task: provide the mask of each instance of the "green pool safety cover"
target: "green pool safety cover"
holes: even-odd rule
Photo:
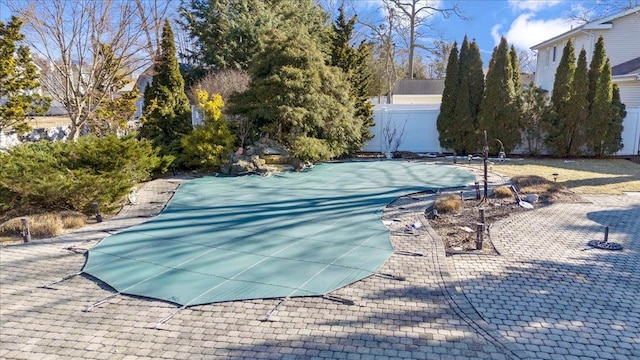
[[[388,231],[379,218],[383,208],[399,196],[415,192],[467,185],[475,180],[472,174],[456,168],[419,162],[393,161],[369,161],[319,165],[303,173],[288,173],[264,177],[256,176],[234,177],[207,177],[184,183],[175,194],[162,213],[151,220],[106,238],[89,251],[83,272],[104,281],[120,293],[164,300],[186,306],[245,299],[320,296],[376,273],[393,251]]]

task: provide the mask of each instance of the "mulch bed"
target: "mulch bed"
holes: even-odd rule
[[[442,239],[448,256],[468,253],[494,255],[500,255],[491,242],[491,227],[495,222],[515,214],[525,211],[533,211],[537,208],[560,202],[583,202],[581,198],[573,192],[567,191],[563,191],[550,194],[540,194],[539,202],[534,204],[534,210],[527,210],[516,203],[514,198],[491,198],[486,201],[471,199],[464,199],[462,212],[440,214],[434,219],[430,211],[427,215],[431,226]],[[477,227],[480,217],[480,208],[485,209],[485,223],[487,227],[483,234],[483,242],[481,251],[476,249]]]

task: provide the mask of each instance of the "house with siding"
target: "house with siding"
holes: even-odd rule
[[[444,88],[444,79],[404,79],[396,82],[392,98],[392,104],[428,104],[439,105],[442,99],[442,95]]]
[[[640,154],[640,43],[638,39],[640,35],[640,6],[636,6],[630,9],[587,23],[534,46],[531,49],[537,52],[537,70],[535,76],[535,82],[540,88],[552,92],[555,74],[568,38],[572,40],[577,53],[585,48],[587,56],[587,64],[591,62],[596,41],[602,35],[606,52],[612,66],[612,81],[618,85],[620,90],[621,101],[626,105],[627,115],[624,122],[623,139],[624,148],[617,154],[622,155],[635,155]]]

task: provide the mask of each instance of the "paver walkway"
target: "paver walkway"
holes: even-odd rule
[[[116,218],[55,239],[0,249],[0,358],[76,358],[113,359],[156,358],[215,358],[484,359],[532,359],[577,354],[575,358],[639,358],[640,334],[638,323],[638,213],[640,204],[632,197],[602,197],[590,199],[595,204],[561,205],[524,213],[492,227],[492,237],[503,256],[458,256],[446,258],[440,241],[424,220],[422,212],[434,196],[416,195],[399,199],[388,207],[383,219],[392,229],[391,239],[397,251],[376,275],[331,293],[331,298],[295,298],[281,303],[277,300],[240,301],[192,307],[178,312],[172,304],[126,296],[108,297],[113,293],[98,282],[78,275],[45,289],[41,286],[78,271],[84,262],[83,249],[89,248],[105,235],[140,222],[159,211],[180,181],[157,180],[148,184],[138,196],[139,204],[126,207]],[[599,250],[582,251],[587,240],[601,233],[602,222],[616,220],[618,225],[612,225],[611,240],[625,245],[621,253],[603,253]],[[411,234],[402,231],[406,225],[418,222],[424,225]],[[83,311],[106,297],[104,303],[88,311]],[[170,315],[174,316],[158,326],[158,322]]]
[[[588,202],[579,204],[559,204],[529,212],[520,213],[496,224],[491,228],[492,241],[501,255],[492,257],[471,255],[457,256],[453,259],[460,286],[478,313],[518,348],[523,349],[526,357],[533,359],[640,359],[640,196],[584,196]],[[609,240],[623,245],[623,251],[608,251],[587,247],[588,240],[603,240],[605,225],[610,226]]]

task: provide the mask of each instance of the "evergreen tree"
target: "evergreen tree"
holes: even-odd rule
[[[606,58],[606,53],[604,45],[604,40],[602,36],[600,36],[597,41],[593,52],[591,62],[589,66],[589,71],[588,75],[589,79],[589,85],[587,98],[590,105],[594,100],[598,82],[601,76],[605,62]]]
[[[607,125],[607,131],[604,138],[603,149],[605,154],[613,154],[623,148],[622,140],[623,122],[627,114],[626,109],[626,105],[621,102],[619,88],[617,84],[613,84],[612,91],[611,114],[609,122]]]
[[[511,57],[508,45],[506,40],[503,36],[498,46],[494,49],[487,74],[485,91],[483,97],[479,117],[479,124],[478,129],[482,132],[486,130],[489,138],[497,138],[503,143],[505,152],[509,153],[517,146],[521,143],[521,130],[516,99],[516,93],[513,78],[513,70]]]
[[[567,108],[567,140],[565,151],[565,156],[576,156],[580,154],[581,149],[585,144],[586,139],[585,124],[587,120],[589,104],[587,98],[587,94],[585,89],[588,89],[588,73],[586,57],[586,52],[583,48],[579,54],[576,68],[574,73],[570,99]]]
[[[48,110],[51,99],[38,95],[35,91],[39,86],[38,81],[39,76],[36,67],[33,63],[29,49],[18,43],[25,38],[20,32],[23,22],[20,18],[12,17],[7,25],[0,21],[0,100],[0,131],[8,126],[21,131],[30,129],[26,123],[28,115],[35,114],[43,114]]]
[[[154,64],[154,75],[151,85],[146,88],[144,94],[144,106],[142,124],[139,136],[152,140],[155,146],[161,149],[161,155],[179,155],[181,151],[180,140],[182,136],[189,133],[192,129],[191,120],[191,110],[188,99],[184,91],[184,81],[180,73],[176,55],[173,32],[167,19],[164,24],[159,55]]]
[[[252,121],[257,128],[290,148],[294,156],[298,156],[306,160],[323,160],[343,155],[353,149],[353,144],[360,142],[362,125],[354,115],[354,104],[349,93],[350,87],[342,72],[325,64],[325,55],[320,49],[304,24],[299,24],[297,30],[285,32],[274,28],[266,39],[264,50],[257,54],[251,68],[252,80],[248,90],[242,94],[232,97],[230,110],[234,113],[243,114]],[[316,150],[310,151],[306,146],[314,146]]]
[[[371,127],[375,125],[373,118],[373,105],[369,99],[369,89],[371,85],[371,74],[369,70],[367,61],[371,55],[370,47],[363,41],[357,49],[352,46],[353,36],[353,32],[357,19],[357,15],[348,20],[346,18],[343,7],[340,7],[338,16],[333,26],[333,30],[331,54],[331,65],[340,68],[346,76],[351,86],[351,91],[352,97],[355,103],[355,116],[362,125],[361,134],[361,139],[358,143],[354,143],[352,151],[360,150],[366,142],[372,139]]]
[[[455,144],[453,148],[457,153],[466,154],[474,150],[475,146],[475,131],[476,119],[472,110],[470,85],[471,79],[471,62],[472,58],[471,49],[467,36],[465,36],[460,50],[458,69],[458,76],[459,82],[454,111],[454,116],[456,120],[456,125],[454,131]]]
[[[327,18],[327,13],[311,0],[187,0],[181,9],[183,26],[188,30],[192,38],[196,39],[197,50],[189,54],[197,64],[218,69],[229,68],[247,70],[250,66],[255,54],[262,50],[264,46],[264,37],[267,32],[275,28],[288,32],[299,24],[303,24],[310,29],[309,33],[323,44],[329,44],[329,33],[325,25]]]
[[[515,96],[515,102],[517,110],[517,114],[522,114],[522,106],[523,108],[522,99],[522,85],[520,73],[520,64],[519,64],[517,51],[513,45],[511,45],[510,50],[510,57],[512,69],[513,70],[512,77],[514,86]],[[520,119],[517,121],[521,122]]]
[[[513,70],[513,74],[512,74],[514,86],[516,90],[517,95],[521,95],[522,84],[520,74],[520,64],[519,64],[517,51],[513,45],[511,45],[510,50],[510,55],[511,65]]]
[[[610,133],[612,130],[612,105],[613,95],[611,79],[611,67],[608,57],[600,73],[600,77],[596,84],[593,101],[590,105],[590,109],[586,131],[589,135],[587,142],[587,146],[590,153],[596,156],[600,157],[608,154],[605,139],[614,137],[616,135]]]
[[[469,74],[469,97],[471,113],[474,120],[474,127],[477,131],[479,113],[485,87],[485,83],[482,59],[478,45],[475,40],[470,43],[469,62],[468,68]],[[477,141],[479,141],[481,137],[477,136]],[[475,151],[480,149],[477,145]]]
[[[437,129],[439,133],[439,142],[441,147],[447,149],[454,149],[456,144],[455,135],[455,128],[457,119],[455,117],[456,100],[459,88],[458,71],[459,71],[457,43],[454,43],[448,58],[441,105],[440,106],[440,112],[437,119]]]
[[[547,133],[546,144],[553,154],[557,156],[569,156],[574,130],[574,126],[569,122],[572,115],[571,100],[573,93],[573,80],[576,67],[574,49],[571,40],[568,40],[563,50],[563,54],[556,71],[553,89],[551,99],[551,108],[548,114],[545,118],[545,129]]]
[[[586,122],[585,131],[589,135],[587,139],[587,149],[589,153],[599,157],[615,153],[622,148],[621,134],[622,130],[622,122],[626,114],[619,98],[619,89],[617,95],[612,84],[611,65],[604,48],[604,40],[601,35],[596,43],[589,71],[589,85],[588,89],[589,111]]]
[[[520,119],[523,129],[523,136],[530,154],[534,156],[539,155],[542,149],[543,138],[542,123],[543,117],[547,110],[547,101],[546,96],[543,90],[533,84],[523,88],[522,95],[522,110]]]

